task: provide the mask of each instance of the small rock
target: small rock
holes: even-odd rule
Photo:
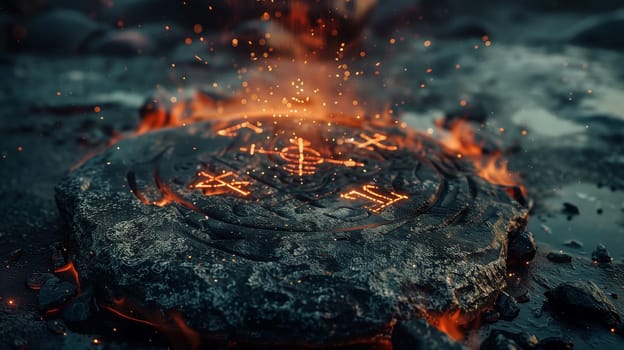
[[[49,273],[45,273],[36,272],[32,273],[31,273],[29,277],[27,278],[26,283],[29,288],[33,290],[40,290],[42,285],[49,279],[51,278],[55,278],[54,274]]]
[[[481,318],[484,322],[489,323],[493,323],[497,322],[500,318],[500,313],[496,310],[489,309],[481,313]]]
[[[408,321],[402,321],[396,324],[393,330],[391,339],[394,350],[434,349],[441,349],[460,350],[464,348],[460,344],[455,342],[445,334],[441,332],[434,327],[430,325],[423,319],[416,319]]]
[[[539,350],[570,350],[574,348],[574,344],[570,341],[562,338],[556,337],[549,337],[543,339],[536,345],[534,349]]]
[[[526,303],[530,301],[530,297],[528,293],[529,292],[526,292],[516,297],[516,301],[519,303]]]
[[[505,292],[501,292],[495,304],[495,308],[500,314],[500,319],[510,321],[516,318],[519,314],[520,310],[516,301],[512,296]]]
[[[53,333],[59,335],[63,335],[66,331],[66,327],[64,323],[60,320],[48,320],[47,323],[47,328]]]
[[[515,349],[519,350],[533,348],[538,344],[539,340],[533,335],[526,333],[513,333],[508,331],[493,329],[488,336],[482,343],[480,347],[481,350],[496,350],[503,349],[508,350]]]
[[[28,341],[20,337],[17,337],[13,340],[12,345],[15,350],[24,350],[28,349]]]
[[[579,249],[583,248],[583,243],[579,241],[575,240],[569,240],[564,242],[564,245],[572,248]]]
[[[66,322],[78,322],[87,320],[91,314],[91,312],[93,309],[93,292],[92,288],[88,288],[75,298],[63,307],[61,314],[63,318]]]
[[[571,216],[578,215],[581,213],[580,212],[577,206],[573,204],[568,202],[564,202],[563,205],[562,213]]]
[[[569,263],[572,261],[572,257],[569,255],[565,253],[561,252],[549,252],[547,255],[547,259],[552,262],[559,263]]]
[[[511,267],[517,267],[526,266],[536,256],[537,247],[532,232],[525,231],[511,238],[510,239],[508,251],[508,265]]]
[[[599,263],[611,263],[613,260],[605,246],[601,244],[600,243],[592,253],[592,260]]]
[[[61,305],[72,296],[74,295],[77,289],[76,285],[68,282],[62,281],[58,277],[54,277],[47,280],[41,287],[39,295],[39,305],[41,310],[44,311],[52,307],[57,307]]]
[[[616,293],[611,293],[611,297],[614,299],[618,299],[619,297],[620,296]]]
[[[24,250],[20,248],[18,248],[9,253],[8,258],[7,258],[9,262],[15,262],[24,254]]]
[[[599,287],[592,281],[567,282],[562,283],[555,288],[547,291],[543,294],[548,298],[547,305],[555,312],[562,316],[573,316],[579,319],[601,323],[609,327],[612,327],[620,323],[620,317],[616,308]]]

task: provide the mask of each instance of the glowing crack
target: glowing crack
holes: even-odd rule
[[[360,133],[360,137],[365,140],[361,142],[351,139],[346,140],[347,143],[355,144],[357,148],[363,148],[372,151],[374,150],[374,147],[385,150],[394,151],[398,149],[398,147],[394,145],[388,145],[381,143],[389,138],[386,135],[375,133],[372,137],[364,133]]]
[[[408,199],[408,196],[392,192],[388,194],[380,193],[379,191],[379,187],[375,185],[363,185],[362,191],[354,190],[341,194],[340,197],[342,198],[351,200],[364,199],[374,203],[372,206],[367,206],[365,207],[375,213],[379,213],[389,206],[399,201]]]
[[[258,123],[255,125],[250,122],[246,121],[239,124],[226,128],[216,131],[219,136],[234,137],[238,135],[238,131],[245,128],[249,129],[258,134],[263,132],[263,130],[260,126],[262,125]]]
[[[191,189],[200,189],[204,195],[209,196],[223,194],[232,191],[243,196],[248,196],[251,192],[243,189],[243,187],[250,185],[252,183],[248,181],[240,181],[236,180],[237,175],[231,171],[225,172],[217,176],[204,171],[197,172],[198,179],[188,186]]]
[[[310,142],[300,137],[295,139],[290,139],[291,145],[284,147],[281,151],[275,150],[267,150],[260,148],[253,144],[249,147],[241,147],[240,151],[247,152],[252,156],[257,153],[264,154],[275,154],[279,156],[286,162],[282,167],[285,171],[302,176],[315,174],[320,164],[327,163],[342,165],[348,167],[360,167],[365,165],[352,159],[344,160],[339,160],[323,157],[321,153],[310,146]]]

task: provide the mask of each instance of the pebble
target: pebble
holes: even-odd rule
[[[572,256],[562,252],[549,252],[546,257],[549,261],[557,263],[570,263],[572,260]]]
[[[65,305],[62,310],[61,315],[63,319],[67,322],[79,322],[87,320],[90,316],[93,309],[93,288],[87,288],[80,294]]]
[[[582,212],[579,211],[577,206],[573,204],[568,202],[564,202],[563,205],[563,209],[561,209],[561,212],[567,215],[578,215]]]
[[[500,313],[496,310],[491,310],[491,309],[485,311],[481,313],[481,318],[484,322],[489,323],[493,323],[497,322],[500,318]]]
[[[561,282],[557,287],[547,291],[543,294],[548,298],[546,306],[561,316],[566,317],[574,317],[582,321],[592,321],[597,323],[601,323],[609,327],[612,327],[620,323],[620,317],[616,308],[600,288],[592,281]]]
[[[534,259],[537,251],[537,246],[533,235],[531,232],[525,231],[511,238],[510,239],[508,251],[508,265],[511,267],[520,267],[525,266]]]
[[[9,253],[8,257],[8,261],[11,262],[15,262],[20,259],[20,257],[24,254],[24,250],[20,248],[18,248]]]
[[[77,287],[76,285],[68,282],[62,281],[58,277],[54,277],[47,280],[41,287],[39,294],[39,304],[40,310],[45,311],[53,307],[57,307],[61,305],[76,293]]]
[[[533,349],[539,342],[537,337],[524,332],[518,333],[513,333],[505,330],[493,329],[488,336],[482,343],[480,349],[483,350],[516,349]]]
[[[48,320],[47,322],[47,326],[48,330],[55,334],[60,335],[62,335],[66,333],[67,328],[64,323],[60,320]]]
[[[614,260],[613,259],[607,249],[603,244],[598,244],[596,248],[592,253],[591,257],[594,262],[601,263],[610,263]]]
[[[24,350],[28,349],[28,341],[20,337],[15,337],[17,338],[14,338],[12,343],[13,349],[18,350]]]
[[[501,292],[495,304],[495,308],[500,314],[500,319],[510,321],[516,318],[520,311],[519,307],[517,302],[512,296],[505,292]]]
[[[568,240],[563,243],[564,245],[572,248],[579,249],[583,248],[583,243],[577,240]]]

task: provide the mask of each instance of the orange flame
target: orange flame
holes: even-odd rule
[[[452,122],[448,129],[448,133],[443,133],[440,141],[449,149],[457,153],[457,157],[460,158],[464,156],[479,156],[483,154],[483,144],[477,141],[474,130],[467,121],[460,119]],[[437,123],[439,128],[441,123]]]
[[[459,119],[452,122],[448,129],[448,133],[442,133],[441,141],[447,149],[456,152],[456,156],[459,158],[465,157],[472,162],[479,176],[490,183],[503,186],[519,188],[522,195],[526,196],[527,192],[525,187],[521,184],[521,180],[519,174],[512,172],[508,169],[508,161],[503,159],[501,151],[486,154],[483,149],[483,142],[478,142],[475,133],[469,122],[465,120]],[[518,194],[512,189],[507,191],[511,197],[516,198]],[[443,123],[437,122],[439,129]]]
[[[460,341],[464,339],[466,335],[463,329],[464,326],[470,322],[462,314],[460,310],[453,311],[455,312],[449,311],[438,315],[432,314],[428,315],[427,319],[430,324],[435,327],[442,332],[446,334],[452,339],[456,341]]]

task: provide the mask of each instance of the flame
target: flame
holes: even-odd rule
[[[428,315],[427,319],[430,324],[435,327],[442,332],[446,334],[455,341],[463,341],[466,335],[463,329],[470,322],[467,318],[463,316],[460,309],[455,311],[448,311],[441,314],[432,314]]]
[[[475,133],[469,122],[459,119],[452,122],[448,128],[448,133],[442,133],[440,140],[446,148],[457,153],[457,157],[460,158],[464,156],[481,156],[483,153],[483,143],[477,141]],[[441,122],[437,121],[437,125],[439,130],[441,129]]]
[[[458,119],[451,122],[447,132],[442,131],[440,140],[446,148],[456,153],[457,158],[464,158],[472,162],[478,175],[485,180],[492,184],[509,187],[508,194],[513,198],[517,199],[521,202],[525,201],[519,195],[526,196],[527,194],[526,188],[522,184],[519,174],[509,170],[508,165],[508,161],[503,158],[502,152],[498,151],[490,153],[484,152],[483,146],[483,142],[477,141],[476,135],[472,127],[468,121],[462,119]],[[442,125],[441,121],[435,122],[440,130]],[[520,195],[514,188],[520,189]]]

